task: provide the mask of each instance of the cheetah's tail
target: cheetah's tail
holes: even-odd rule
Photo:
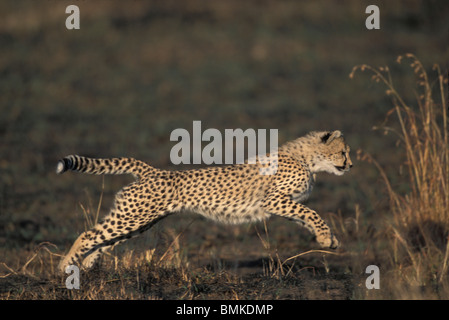
[[[122,158],[100,159],[91,158],[75,155],[69,155],[58,161],[56,169],[56,174],[61,174],[68,170],[76,171],[91,174],[132,174],[135,178],[139,179],[149,171],[154,169],[153,167],[141,161],[131,158]]]

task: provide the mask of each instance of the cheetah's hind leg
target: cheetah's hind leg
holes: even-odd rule
[[[89,238],[88,232],[83,232],[77,239],[72,246],[69,252],[63,258],[60,262],[58,268],[60,271],[64,272],[66,268],[70,265],[78,265],[83,256],[82,251],[83,253],[83,248],[82,250],[83,244],[87,238]]]
[[[64,271],[68,265],[75,264],[81,264],[84,269],[89,269],[95,265],[102,253],[116,245],[140,234],[152,227],[157,222],[161,219],[167,216],[169,212],[164,211],[156,215],[157,214],[144,214],[148,218],[140,222],[131,227],[119,230],[111,226],[110,219],[106,218],[104,222],[97,224],[92,230],[82,233],[75,242],[67,255],[62,260],[59,265],[59,270]],[[113,226],[117,226],[116,221]]]

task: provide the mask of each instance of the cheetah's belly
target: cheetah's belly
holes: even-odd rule
[[[211,168],[194,171],[189,171],[182,173],[183,177],[178,182],[176,190],[176,198],[182,206],[186,210],[198,213],[213,220],[225,223],[235,224],[247,222],[260,221],[270,216],[262,206],[262,200],[267,190],[269,180],[267,176],[259,175],[257,167],[235,166],[237,167],[223,167]],[[192,180],[193,176],[197,179]]]
[[[267,218],[271,215],[265,211],[261,206],[260,201],[249,201],[242,203],[238,203],[238,202],[226,205],[226,204],[217,204],[209,206],[205,205],[200,205],[189,209],[192,211],[200,214],[208,218],[222,223],[233,224],[237,224],[260,221]]]

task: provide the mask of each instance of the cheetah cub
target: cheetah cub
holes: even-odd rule
[[[337,130],[332,132],[311,132],[305,136],[286,143],[277,150],[277,166],[273,175],[261,174],[259,169],[267,165],[260,161],[252,164],[248,163],[224,166],[219,166],[180,171],[170,171],[157,169],[141,161],[129,158],[94,159],[75,155],[67,156],[58,162],[56,171],[59,175],[68,170],[92,174],[132,174],[136,180],[117,193],[109,214],[99,223],[90,230],[82,233],[75,242],[68,253],[61,261],[59,267],[63,271],[69,265],[79,263],[86,269],[91,268],[103,251],[147,230],[161,219],[171,214],[184,211],[196,212],[206,217],[225,223],[239,223],[263,220],[274,214],[296,222],[314,234],[318,243],[323,247],[335,249],[340,244],[328,226],[317,213],[301,203],[307,198],[312,190],[317,172],[325,172],[340,175],[348,171],[353,166],[349,155],[350,148],[345,142],[341,132]]]

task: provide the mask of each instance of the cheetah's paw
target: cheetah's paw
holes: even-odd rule
[[[332,234],[325,234],[327,235],[323,235],[317,236],[317,242],[322,246],[320,247],[334,249],[338,248],[340,244],[336,237]]]

